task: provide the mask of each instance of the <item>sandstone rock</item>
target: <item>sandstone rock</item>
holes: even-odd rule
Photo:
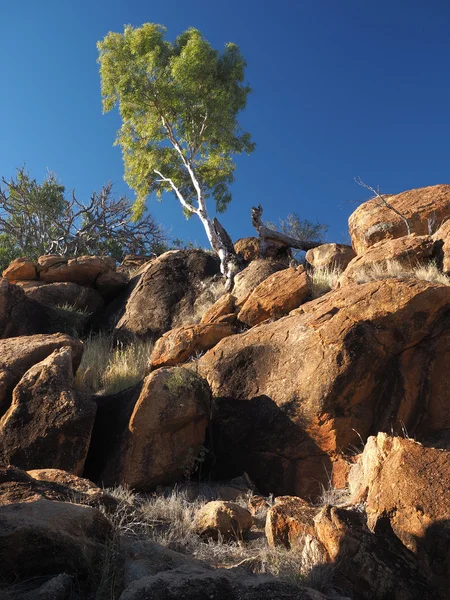
[[[197,353],[203,352],[215,346],[223,338],[233,334],[235,331],[232,325],[225,323],[214,323],[210,324],[204,324],[194,325],[173,329],[163,335],[156,343],[150,359],[150,364],[152,368],[182,364]]]
[[[344,244],[328,243],[306,251],[306,261],[315,268],[320,269],[335,269],[343,271],[349,263],[356,255],[352,247]]]
[[[0,341],[0,417],[4,414],[10,405],[13,388],[18,384],[21,378],[32,366],[46,358],[57,348],[70,347],[72,351],[73,371],[76,371],[81,361],[83,347],[80,341],[63,334],[55,334],[53,335],[39,335],[15,337]]]
[[[261,492],[297,495],[307,498],[320,492],[319,483],[327,484],[326,472],[343,449],[354,447],[374,432],[406,429],[412,434],[423,434],[450,427],[450,391],[447,384],[445,361],[450,349],[450,288],[417,280],[389,279],[341,288],[305,305],[277,321],[259,325],[246,332],[224,339],[198,361],[199,373],[207,378],[215,398],[213,413],[213,432],[217,446],[218,476],[227,478],[245,470]]]
[[[432,237],[436,242],[436,257],[440,267],[445,274],[450,275],[450,219],[446,219]]]
[[[14,577],[20,579],[65,573],[74,574],[82,583],[99,574],[95,572],[105,552],[105,545],[111,533],[111,526],[108,521],[97,509],[68,503],[40,499],[38,500],[0,506],[0,561],[3,578]]]
[[[245,237],[237,240],[234,245],[235,252],[245,261],[248,262],[259,258],[260,239],[255,237]]]
[[[42,333],[50,333],[51,329],[51,325],[50,310],[33,300],[28,298],[24,292],[20,287],[10,283],[5,279],[0,279],[0,339]]]
[[[241,306],[245,301],[249,295],[261,282],[274,273],[286,268],[286,264],[282,262],[268,259],[255,259],[242,271],[237,274],[234,281],[234,286],[231,293],[236,297],[236,306]]]
[[[304,539],[306,535],[312,535],[315,533],[314,518],[320,510],[299,497],[287,496],[276,498],[275,503],[268,510],[265,529],[266,537],[269,545],[273,547],[277,545],[282,545],[288,548],[303,545]]]
[[[357,282],[359,283],[367,281],[367,274],[373,272],[374,268],[378,271],[383,271],[389,261],[394,261],[404,267],[406,271],[412,271],[414,268],[431,261],[435,253],[435,241],[429,236],[418,236],[412,235],[399,238],[380,241],[372,246],[361,255],[356,256],[348,265],[346,269],[339,279],[339,285]]]
[[[105,325],[116,326],[116,336],[125,339],[135,336],[156,340],[164,333],[174,328],[183,326],[183,321],[188,320],[194,316],[194,305],[200,286],[213,276],[219,273],[219,263],[215,257],[201,250],[171,251],[162,255],[150,263],[137,281],[130,281],[130,293],[113,305],[113,313],[105,313]]]
[[[146,378],[128,425],[128,433],[122,440],[121,460],[119,478],[120,483],[141,490],[149,490],[160,484],[172,483],[182,476],[185,469],[193,467],[192,462],[197,455],[205,440],[205,433],[209,418],[210,393],[206,382],[193,372],[180,367],[159,369]]]
[[[332,578],[331,585],[358,600],[430,600],[437,598],[436,592],[427,576],[419,571],[419,563],[412,554],[405,549],[388,528],[380,526],[373,534],[365,527],[363,514],[355,510],[326,506],[318,514],[315,518],[316,535],[328,553]]]
[[[111,271],[115,271],[116,267],[115,260],[109,257],[89,256],[85,256],[69,259],[57,256],[49,255],[38,258],[38,268],[40,280],[47,283],[62,282],[72,282],[84,286],[94,286],[99,275]]]
[[[218,539],[220,534],[225,539],[230,539],[241,540],[249,531],[253,524],[253,518],[248,510],[233,502],[213,501],[204,505],[197,513],[195,517],[194,530],[198,535]]]
[[[442,223],[444,219],[450,216],[450,185],[437,185],[411,190],[395,195],[384,195],[387,201],[409,221],[411,233],[419,235],[429,235],[429,224],[433,219],[438,223]],[[378,199],[374,198],[360,205],[349,218],[349,228],[353,247],[357,254],[362,254],[365,250],[381,240],[397,238],[407,235],[407,231],[404,221],[390,209],[382,205]]]
[[[208,324],[217,322],[223,317],[228,316],[234,313],[235,307],[235,298],[232,294],[228,293],[222,296],[204,313],[200,322],[202,324]]]
[[[7,279],[11,281],[28,280],[34,280],[38,278],[37,271],[35,264],[30,260],[26,258],[22,257],[23,258],[18,258],[12,261],[8,267],[3,271],[2,276]]]
[[[37,301],[46,306],[52,307],[66,305],[73,307],[78,310],[85,311],[92,314],[104,306],[104,302],[100,293],[92,288],[84,287],[74,283],[68,282],[59,282],[47,284],[37,281],[32,285],[21,286],[24,290],[27,296]]]
[[[248,325],[253,326],[269,318],[278,318],[287,314],[292,310],[299,306],[309,298],[310,292],[307,275],[303,266],[295,268],[290,268],[279,271],[268,277],[255,288],[244,303],[238,315],[238,319],[242,322]]]
[[[0,460],[7,464],[12,464],[25,470],[41,468],[60,468],[75,474],[81,474],[89,445],[96,409],[95,404],[81,393],[72,390],[73,380],[73,355],[70,347],[64,347],[55,351],[43,361],[30,368],[13,391],[11,406],[0,421]]]
[[[412,440],[396,437],[391,437],[384,433],[379,433],[377,437],[370,437],[357,463],[352,467],[350,475],[350,484],[353,495],[353,501],[366,500],[367,523],[371,530],[375,530],[379,521],[388,518],[393,531],[407,548],[418,555],[422,562],[426,564],[431,572],[433,581],[442,591],[450,589],[450,566],[447,559],[450,554],[450,452],[426,447]]]

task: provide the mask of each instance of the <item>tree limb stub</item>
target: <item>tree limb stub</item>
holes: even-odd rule
[[[308,241],[296,239],[275,230],[268,228],[262,221],[261,217],[263,212],[263,208],[260,204],[258,207],[252,207],[252,224],[257,231],[262,241],[270,240],[286,246],[305,251],[319,246],[323,244],[323,242],[317,241]]]

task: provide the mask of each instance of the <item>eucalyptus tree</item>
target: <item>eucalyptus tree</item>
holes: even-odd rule
[[[166,29],[160,25],[148,23],[138,28],[126,26],[123,33],[110,33],[98,44],[103,108],[105,113],[118,106],[122,122],[116,141],[122,148],[126,181],[136,194],[135,217],[142,215],[148,195],[155,192],[159,200],[164,192],[173,192],[187,217],[195,215],[201,220],[211,246],[220,258],[222,272],[228,279],[232,278],[232,251],[223,236],[223,230],[208,213],[207,200],[212,199],[218,212],[223,212],[231,200],[230,184],[234,181],[234,155],[244,152],[250,153],[254,148],[250,135],[242,130],[237,119],[238,113],[245,108],[250,88],[244,82],[245,61],[237,45],[228,42],[222,52],[216,51],[197,29],[190,28],[171,42],[165,39]]]

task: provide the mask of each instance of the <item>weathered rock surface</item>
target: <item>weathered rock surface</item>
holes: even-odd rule
[[[28,280],[34,280],[38,278],[36,267],[34,263],[30,260],[24,257],[13,260],[7,268],[3,271],[2,276],[7,279],[11,281]]]
[[[99,275],[95,281],[95,287],[104,299],[108,301],[117,296],[119,292],[126,288],[129,279],[125,273],[110,270]]]
[[[383,269],[388,261],[394,261],[400,264],[407,270],[411,270],[432,260],[435,254],[435,241],[429,236],[420,236],[412,235],[399,238],[380,241],[369,248],[361,255],[356,256],[348,265],[346,269],[339,279],[339,284],[343,285],[367,280],[366,274],[371,272],[375,268],[379,268]]]
[[[200,322],[202,324],[208,324],[212,323],[219,322],[221,318],[229,315],[235,313],[235,298],[231,293],[227,293],[222,296],[204,313]]]
[[[419,561],[402,545],[389,528],[380,523],[376,531],[372,532],[365,526],[363,514],[355,510],[326,506],[319,513],[315,519],[316,535],[328,553],[330,564],[331,584],[351,596],[352,600],[431,600],[439,598],[429,579],[419,569]]]
[[[242,322],[248,325],[253,326],[269,318],[278,318],[285,315],[305,302],[310,297],[310,292],[307,275],[303,265],[296,268],[290,268],[279,271],[268,277],[257,286],[249,296],[243,305],[238,315],[238,319]]]
[[[78,475],[82,472],[88,448],[96,410],[95,404],[81,393],[72,390],[73,378],[73,359],[71,347],[64,347],[55,351],[45,359],[28,370],[14,390],[11,405],[0,421],[0,461],[26,470],[42,468],[59,468]]]
[[[104,306],[104,301],[101,294],[97,291],[88,287],[84,287],[74,283],[68,282],[59,282],[47,284],[37,281],[33,282],[22,282],[26,285],[20,285],[28,297],[33,299],[44,305],[51,307],[67,305],[92,314]]]
[[[215,257],[201,250],[171,251],[160,256],[148,265],[138,280],[130,282],[130,293],[115,303],[111,310],[106,312],[103,325],[116,327],[117,336],[124,339],[136,336],[143,338],[156,340],[164,333],[174,328],[182,326],[184,321],[192,318],[194,314],[194,304],[200,289],[207,280],[219,273],[219,263]]]
[[[80,341],[63,334],[45,335],[24,336],[9,338],[0,341],[0,416],[4,414],[10,405],[13,388],[18,384],[21,378],[32,366],[46,358],[57,348],[70,347],[72,351],[73,371],[76,371],[81,361],[83,346]]]
[[[194,529],[197,534],[206,537],[218,539],[219,535],[226,539],[232,539],[239,540],[243,539],[250,530],[253,524],[253,518],[251,514],[248,510],[233,502],[213,501],[204,505],[197,513],[195,517]]]
[[[329,243],[323,244],[306,252],[306,261],[315,268],[320,269],[329,269],[344,270],[350,262],[356,255],[352,247],[344,244]]]
[[[256,237],[248,237],[239,239],[234,243],[234,247],[235,251],[244,261],[249,262],[258,258],[259,258],[260,239]]]
[[[448,275],[450,274],[450,219],[447,219],[441,224],[439,228],[432,236],[436,243],[436,261],[444,273]]]
[[[429,235],[429,223],[434,221],[439,224],[450,216],[450,185],[436,185],[407,191],[394,195],[382,195],[386,200],[409,221],[411,233],[419,235]],[[361,254],[380,240],[398,238],[407,235],[406,223],[394,211],[382,205],[378,198],[374,198],[360,205],[349,218],[349,228],[353,247],[357,254]]]
[[[170,330],[157,340],[150,359],[150,367],[155,368],[166,366],[174,366],[184,363],[197,353],[201,353],[214,347],[221,339],[235,333],[235,329],[230,323],[213,323],[209,324],[201,324],[182,327]]]
[[[276,497],[275,504],[270,507],[267,514],[265,530],[267,541],[270,546],[282,545],[288,548],[302,545],[306,535],[311,535],[315,534],[314,518],[319,511],[319,508],[313,506],[301,498],[292,496]]]
[[[181,367],[158,369],[146,378],[128,425],[128,433],[122,437],[122,444],[118,482],[140,490],[149,490],[160,484],[172,483],[182,476],[186,469],[192,468],[192,461],[196,457],[205,440],[205,433],[209,418],[210,406],[210,393],[207,384],[201,377],[190,371]]]
[[[236,275],[234,282],[234,286],[231,293],[236,297],[236,306],[241,306],[245,301],[251,292],[264,280],[275,272],[285,269],[286,265],[284,262],[267,259],[255,259],[247,267]]]
[[[62,282],[72,282],[82,286],[94,286],[100,274],[115,271],[116,265],[115,260],[109,257],[89,256],[85,256],[69,259],[63,257],[52,255],[45,255],[38,258],[38,268],[40,280],[47,283]]]
[[[2,576],[6,578],[16,577],[20,579],[64,573],[69,573],[84,581],[99,575],[95,571],[101,560],[105,550],[105,545],[111,533],[111,526],[106,518],[97,509],[68,503],[40,499],[0,507],[0,562]]]
[[[215,398],[213,420],[218,462],[222,469],[221,476],[228,477],[245,470],[263,493],[288,494],[309,497],[319,492],[318,482],[327,485],[326,473],[342,450],[359,444],[374,432],[406,429],[412,433],[423,434],[450,427],[450,391],[446,382],[445,360],[450,342],[450,288],[417,280],[389,279],[341,288],[303,306],[277,321],[259,325],[244,333],[224,339],[198,361],[199,372],[207,378]]]
[[[50,333],[51,329],[51,317],[49,309],[43,306],[34,300],[27,297],[25,293],[19,286],[9,283],[7,279],[0,279],[0,339],[42,333]]]
[[[73,596],[73,592],[75,585],[74,578],[70,575],[64,573],[50,579],[45,583],[37,588],[28,592],[21,594],[21,600],[71,600]],[[9,600],[8,596],[5,600]]]

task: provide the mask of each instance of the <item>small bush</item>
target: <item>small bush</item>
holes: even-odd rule
[[[73,337],[80,338],[84,330],[91,315],[91,313],[86,310],[79,309],[67,303],[64,304],[53,306],[52,319],[52,329],[56,332],[61,333],[65,333]]]

